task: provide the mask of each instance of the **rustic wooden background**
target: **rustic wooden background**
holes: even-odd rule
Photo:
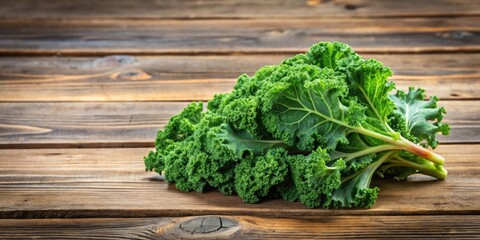
[[[185,237],[246,238],[325,237],[329,238],[366,237],[478,237],[480,232],[480,0],[407,0],[365,0],[247,1],[102,0],[66,1],[0,0],[0,238],[170,238]],[[381,189],[378,201],[372,209],[348,210],[307,209],[303,204],[274,200],[254,205],[243,204],[237,196],[225,196],[213,191],[203,194],[179,192],[155,174],[145,173],[142,158],[152,147],[156,131],[191,101],[207,100],[217,93],[230,91],[237,76],[244,72],[251,74],[262,65],[278,63],[284,58],[306,50],[313,42],[336,40],[346,42],[365,57],[379,59],[395,71],[393,79],[402,90],[411,85],[424,87],[429,95],[438,95],[448,112],[445,121],[451,124],[452,132],[448,138],[443,137],[437,152],[445,156],[450,177],[444,181],[432,181],[428,177],[416,176],[405,182],[385,180],[375,182]]]

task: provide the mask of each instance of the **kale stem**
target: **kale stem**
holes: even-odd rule
[[[389,127],[388,126],[389,131],[393,134],[398,134],[398,136],[393,137],[372,131],[362,127],[354,127],[350,125],[338,120],[323,114],[317,111],[309,109],[302,104],[303,109],[299,108],[299,110],[306,111],[310,113],[315,114],[327,120],[340,125],[351,129],[354,131],[364,135],[379,139],[398,147],[397,149],[405,150],[420,156],[430,161],[441,165],[444,163],[445,159],[441,156],[406,139]],[[295,109],[294,107],[290,109]]]
[[[442,180],[446,178],[448,173],[445,168],[441,165],[436,164],[427,162],[424,164],[420,164],[404,159],[397,154],[397,155],[391,158],[386,162],[392,163],[391,167],[397,166],[402,167],[408,167],[419,171],[417,172],[419,173],[431,176]]]
[[[414,143],[402,137],[401,136],[401,140],[405,147],[402,149],[408,151],[428,160],[434,163],[441,165],[443,165],[443,164],[445,160],[442,156],[433,152]]]
[[[398,151],[394,150],[392,150],[385,153],[379,159],[374,162],[371,163],[366,167],[362,170],[355,173],[347,177],[342,179],[342,183],[343,183],[351,179],[356,177],[361,174],[362,174],[366,171],[371,171],[369,172],[369,176],[370,180],[368,182],[367,186],[370,185],[371,178],[376,170],[378,168],[386,161],[390,158],[390,156],[396,153]]]
[[[395,139],[391,137],[375,132],[369,130],[361,127],[354,127],[354,130],[359,133],[365,135],[382,140],[397,147],[397,149],[405,150],[428,160],[434,163],[442,165],[444,163],[445,159],[441,156],[406,139],[400,136],[400,139]]]
[[[381,145],[377,146],[371,147],[355,152],[349,153],[337,152],[338,155],[335,156],[338,156],[334,159],[343,158],[344,161],[348,161],[358,157],[364,156],[370,154],[377,153],[389,150],[397,149],[397,147],[392,145]]]

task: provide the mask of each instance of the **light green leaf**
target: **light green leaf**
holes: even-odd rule
[[[408,94],[400,90],[394,95],[389,95],[389,98],[395,103],[396,107],[395,113],[398,113],[397,117],[403,117],[405,121],[403,121],[406,131],[421,141],[425,140],[429,146],[434,148],[438,145],[438,140],[436,140],[436,134],[441,133],[444,135],[448,135],[450,129],[448,125],[449,124],[441,123],[443,116],[446,112],[443,107],[438,107],[437,105],[438,97],[432,97],[428,100],[424,100],[425,96],[423,89],[418,89],[410,88]]]

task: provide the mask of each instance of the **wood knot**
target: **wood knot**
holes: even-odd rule
[[[209,233],[226,230],[236,225],[234,221],[230,219],[221,217],[212,217],[200,217],[188,220],[180,224],[179,228],[189,233],[194,234],[204,234]]]
[[[151,78],[151,75],[148,74],[141,70],[135,69],[131,70],[125,71],[124,72],[116,73],[112,74],[111,78],[113,79],[128,80],[147,80]]]
[[[185,220],[181,221],[176,224],[165,229],[160,229],[156,232],[166,237],[181,238],[195,238],[199,239],[210,238],[229,238],[233,236],[241,228],[239,223],[232,219],[224,217],[218,216],[203,216],[199,217],[188,218]]]
[[[108,56],[94,60],[92,64],[93,67],[113,67],[130,65],[138,61],[135,57],[126,55],[110,55],[112,56]]]

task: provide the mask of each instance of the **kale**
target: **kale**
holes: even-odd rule
[[[367,208],[372,206],[377,198],[379,189],[371,186],[372,176],[389,177],[402,180],[415,173],[429,175],[439,179],[446,179],[447,171],[443,168],[444,158],[428,149],[437,147],[436,134],[449,134],[449,126],[441,121],[446,109],[437,106],[438,97],[431,97],[426,101],[424,90],[411,88],[408,93],[399,90],[394,94],[395,84],[387,79],[393,74],[391,70],[375,59],[364,60],[346,44],[338,42],[321,42],[314,45],[304,54],[299,54],[276,65],[262,67],[253,76],[241,75],[231,93],[215,95],[208,103],[207,111],[203,111],[203,103],[192,103],[176,116],[157,134],[155,151],[150,152],[144,159],[147,170],[163,173],[167,182],[174,183],[179,190],[201,192],[208,188],[216,188],[226,194],[238,194],[246,203],[255,203],[267,198],[281,197],[289,201],[299,201],[310,207],[337,208]]]

